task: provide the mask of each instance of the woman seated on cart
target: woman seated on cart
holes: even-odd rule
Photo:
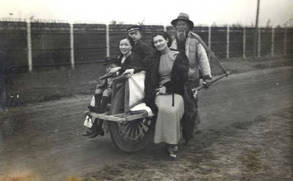
[[[143,62],[136,53],[133,52],[132,49],[134,45],[134,41],[129,37],[120,40],[119,47],[121,53],[118,57],[117,63],[118,67],[122,67],[121,68],[118,73],[125,79],[117,80],[113,83],[113,92],[111,106],[110,114],[125,113],[129,112],[131,107],[138,103],[143,101],[144,91],[145,66]],[[129,94],[132,92],[133,94]],[[134,79],[135,76],[135,81]]]
[[[135,102],[143,99],[144,79],[144,66],[141,59],[134,53],[132,52],[132,48],[134,44],[133,40],[129,38],[123,38],[119,43],[120,54],[117,59],[113,61],[113,59],[108,57],[105,58],[106,72],[105,76],[106,78],[102,78],[104,83],[102,84],[98,84],[94,95],[89,107],[90,112],[102,113],[106,111],[106,107],[110,100],[111,95],[111,105],[110,114],[124,113],[129,111],[131,105]],[[102,126],[103,120],[94,119],[92,125],[89,129],[83,136],[88,136],[91,138],[95,137],[98,135],[105,135]],[[120,76],[125,78],[114,82],[113,81],[113,77]],[[135,96],[130,97],[129,90],[137,91]],[[138,75],[136,77],[137,80],[129,80],[125,79],[134,75]],[[136,81],[135,86],[129,85],[134,81]]]
[[[178,150],[178,144],[181,136],[180,129],[180,120],[182,119],[184,112],[184,103],[183,99],[184,89],[184,85],[187,80],[189,64],[186,55],[177,51],[170,50],[171,40],[166,32],[159,32],[154,35],[152,41],[153,45],[157,50],[153,57],[149,61],[148,70],[146,74],[145,85],[145,102],[156,114],[156,120],[154,140],[155,143],[166,143],[166,147],[169,157],[176,158],[176,153]]]

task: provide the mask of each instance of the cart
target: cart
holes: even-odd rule
[[[103,120],[104,127],[109,131],[112,141],[117,148],[125,152],[134,152],[139,151],[145,148],[148,144],[152,142],[153,138],[155,121],[154,119],[155,117],[151,115],[145,110],[140,110],[136,111],[130,111],[126,113],[110,114],[110,111],[104,113],[100,113],[90,112],[89,113],[93,120],[98,119]],[[208,87],[212,84],[224,77],[228,76],[228,72],[224,74],[216,77],[212,80],[208,82],[205,82],[198,87],[194,88],[193,91],[195,93],[204,87]],[[113,81],[120,81],[128,78],[125,75],[116,77]],[[106,75],[101,78],[106,78],[112,75]],[[115,86],[113,86],[113,92],[115,92]],[[109,106],[111,111],[111,104],[110,106]]]

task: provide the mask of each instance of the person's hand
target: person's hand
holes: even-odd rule
[[[212,79],[211,75],[203,75],[202,78],[204,81],[207,80],[208,80]]]
[[[132,76],[134,73],[134,69],[126,69],[123,73],[124,76],[125,74],[127,78],[128,76],[128,78]]]
[[[193,89],[195,90],[192,90],[192,92],[194,99],[196,99],[198,94],[198,90],[197,89]]]
[[[110,69],[109,73],[113,73],[117,72],[122,68],[120,67],[115,67]]]
[[[167,90],[165,86],[163,86],[157,89],[157,95],[161,95],[159,94],[163,95],[161,94],[166,94]]]
[[[203,81],[202,84],[205,89],[209,88],[209,84],[207,82]]]

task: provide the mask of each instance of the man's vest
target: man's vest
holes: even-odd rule
[[[202,76],[206,76],[207,75],[211,77],[211,71],[209,62],[207,54],[205,49],[199,42],[195,37],[198,36],[198,35],[190,31],[188,34],[185,45],[185,52],[189,60],[189,64],[190,66],[188,74],[189,80],[194,81],[199,81],[200,76],[199,72],[201,72]],[[172,43],[170,48],[175,49],[177,49],[177,43],[175,38]]]

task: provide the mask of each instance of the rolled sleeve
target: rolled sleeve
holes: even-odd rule
[[[205,48],[200,44],[198,44],[198,49],[197,47],[198,52],[198,56],[199,64],[200,69],[203,76],[204,77],[210,77],[210,78],[212,77],[211,72],[211,70],[209,61]]]

